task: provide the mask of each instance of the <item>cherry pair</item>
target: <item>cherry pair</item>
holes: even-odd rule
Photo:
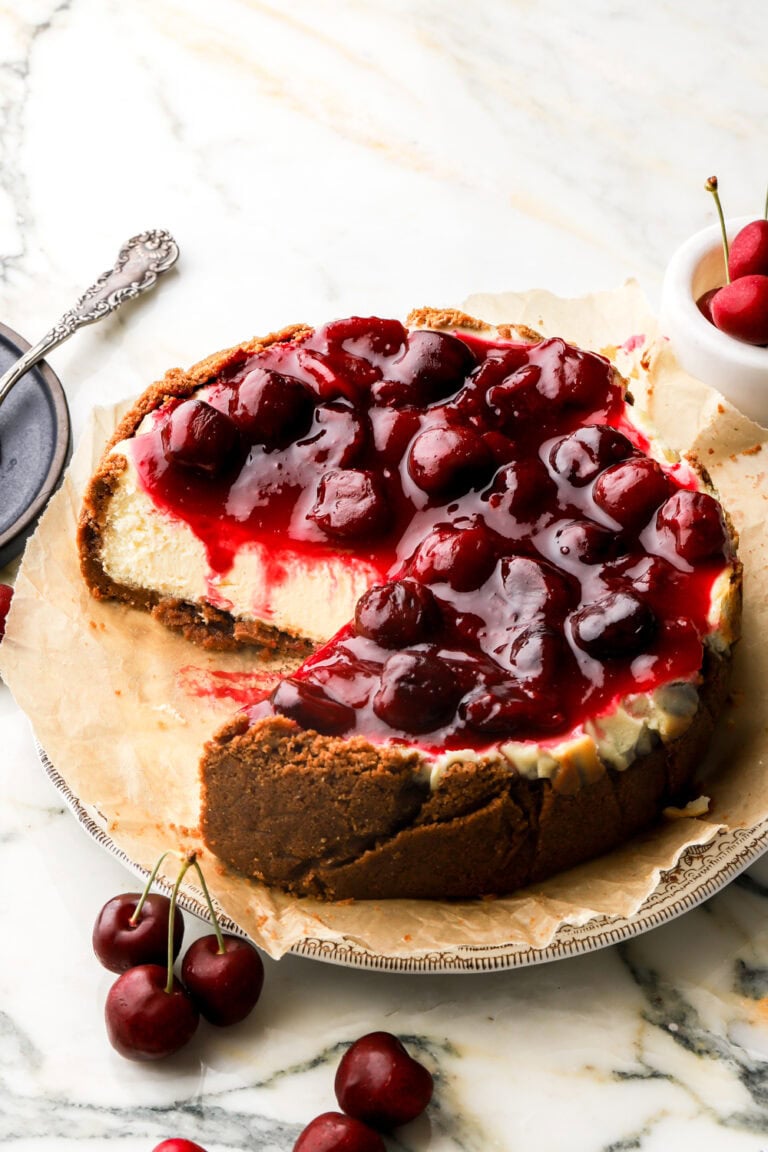
[[[707,319],[723,332],[743,342],[755,345],[768,345],[768,194],[763,218],[754,220],[742,228],[729,245],[718,190],[717,177],[711,176],[704,187],[714,196],[722,230],[725,259],[726,284],[722,287],[708,291],[697,302],[699,308]]]
[[[300,1133],[292,1152],[385,1152],[385,1146],[379,1130],[388,1131],[413,1120],[423,1112],[432,1097],[433,1078],[427,1069],[410,1055],[398,1038],[389,1033],[380,1031],[365,1035],[353,1043],[342,1058],[335,1076],[335,1093],[341,1112],[329,1111],[318,1116]]]
[[[150,890],[166,852],[157,862],[142,894],[128,893],[114,897],[101,909],[93,929],[93,949],[103,966],[120,974],[108,993],[105,1009],[107,1031],[112,1046],[126,1058],[142,1061],[161,1059],[176,1052],[193,1037],[201,1016],[215,1026],[230,1026],[243,1020],[255,1006],[263,985],[264,966],[257,951],[245,938],[222,934],[200,865],[192,852],[183,860],[170,898]],[[183,917],[177,906],[177,894],[184,875],[193,866],[199,877],[215,931],[196,940],[183,956],[180,981],[174,974],[174,963],[180,951],[184,932]]]

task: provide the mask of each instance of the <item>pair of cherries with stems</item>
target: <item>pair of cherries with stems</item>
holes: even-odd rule
[[[700,311],[719,330],[736,339],[752,345],[768,345],[768,196],[767,192],[763,218],[751,221],[741,229],[729,244],[719,194],[717,176],[711,176],[704,187],[713,195],[718,212],[723,242],[726,282],[722,287],[708,291],[697,302]]]
[[[95,955],[107,969],[120,974],[108,993],[104,1013],[108,1036],[113,1047],[125,1058],[147,1062],[168,1057],[188,1043],[196,1031],[201,1017],[221,1028],[243,1021],[259,1000],[264,978],[263,961],[254,946],[242,937],[222,933],[200,864],[194,851],[183,856],[170,898],[151,889],[167,851],[157,862],[142,893],[124,893],[109,900],[101,910],[94,925],[92,941]],[[180,980],[174,975],[174,963],[181,950],[184,926],[177,899],[181,883],[189,868],[196,870],[215,931],[194,941],[183,955]]]

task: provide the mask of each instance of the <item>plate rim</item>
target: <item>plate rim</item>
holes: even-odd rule
[[[8,528],[0,533],[0,556],[18,540],[22,547],[33,526],[61,481],[72,443],[71,419],[67,400],[62,382],[44,358],[35,364],[28,370],[39,375],[51,401],[56,425],[56,437],[53,454],[44,479],[34,498]],[[25,338],[5,324],[0,321],[0,339],[15,347],[23,356],[32,346]],[[11,551],[3,563],[9,562],[16,553]]]
[[[631,917],[599,915],[580,925],[563,925],[548,946],[539,949],[509,941],[479,949],[476,955],[465,946],[461,953],[437,950],[407,957],[376,953],[355,942],[306,938],[289,948],[289,954],[338,966],[406,975],[469,975],[512,970],[588,954],[633,938],[676,919],[718,893],[768,850],[768,820],[752,827],[721,829],[708,842],[687,848],[673,867],[661,873],[657,886]],[[146,881],[150,872],[134,861],[97,822],[57,769],[35,736],[36,751],[49,780],[65,800],[83,830],[106,851]],[[181,889],[177,897],[182,908],[208,922],[209,916],[202,892]],[[249,939],[248,934],[213,901],[223,929]],[[664,895],[666,888],[674,883],[676,874],[691,872],[688,883],[675,898]],[[170,895],[171,887],[161,879],[156,881],[157,887]]]

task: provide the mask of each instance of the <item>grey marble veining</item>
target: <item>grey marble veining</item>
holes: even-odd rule
[[[453,1],[225,0],[12,0],[0,10],[0,299],[3,321],[34,341],[113,258],[124,238],[147,228],[166,227],[179,239],[183,258],[156,294],[74,339],[51,356],[67,390],[77,434],[93,404],[131,396],[168,368],[280,325],[353,312],[403,314],[414,304],[457,304],[472,292],[546,287],[566,295],[612,287],[636,276],[655,304],[668,255],[681,239],[714,218],[702,181],[717,171],[729,214],[760,213],[765,196],[768,8],[757,0],[689,5],[592,0],[480,0],[470,8]],[[149,1151],[165,1136],[188,1136],[213,1152],[288,1151],[302,1125],[334,1104],[332,1080],[341,1050],[356,1036],[379,1027],[401,1034],[436,1074],[436,1095],[427,1114],[387,1143],[406,1152],[670,1152],[765,1152],[768,1145],[768,871],[762,862],[703,906],[666,926],[613,948],[551,964],[489,975],[398,976],[334,967],[294,957],[268,963],[265,992],[251,1020],[231,1031],[202,1028],[187,1052],[156,1068],[125,1063],[107,1045],[101,1011],[110,980],[91,955],[90,934],[95,912],[108,897],[135,884],[122,867],[85,836],[41,770],[29,725],[0,686],[0,1144],[17,1152]]]

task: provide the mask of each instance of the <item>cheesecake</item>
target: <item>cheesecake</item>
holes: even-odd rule
[[[739,627],[741,573],[733,530],[700,463],[665,448],[636,414],[625,382],[606,358],[523,328],[493,328],[463,313],[421,310],[402,322],[356,316],[314,328],[296,326],[208,358],[188,371],[174,370],[142,396],[117,429],[86,492],[78,533],[82,572],[94,596],[124,601],[208,648],[252,647],[254,664],[267,652],[292,658],[296,669],[267,694],[259,694],[201,749],[201,829],[210,851],[236,872],[295,893],[333,899],[397,897],[463,899],[510,892],[607,851],[657,820],[667,804],[685,802],[727,694],[728,670]]]

